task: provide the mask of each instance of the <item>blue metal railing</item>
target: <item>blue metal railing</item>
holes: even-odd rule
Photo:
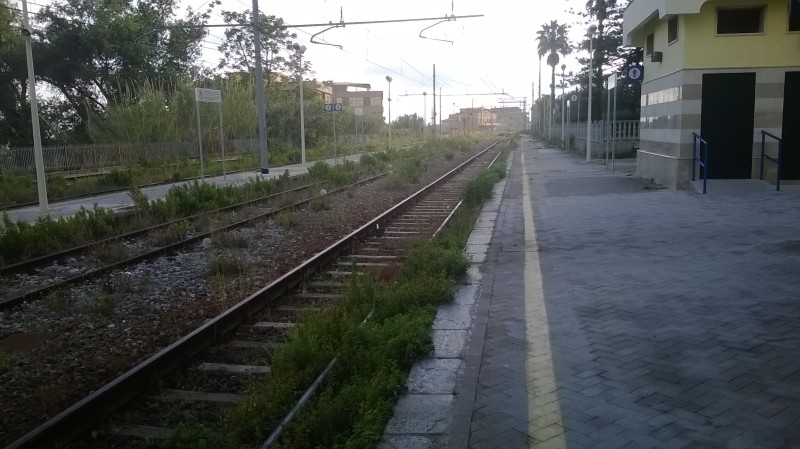
[[[776,186],[776,191],[780,191],[781,175],[782,161],[783,139],[771,133],[761,130],[761,153],[760,180],[764,180],[764,160],[767,159],[777,164],[776,179],[777,177]],[[773,158],[765,153],[766,137],[770,137],[776,140],[778,144],[778,151],[777,158]]]
[[[703,194],[706,194],[707,181],[708,177],[708,160],[710,149],[710,144],[697,133],[693,132],[692,134],[693,138],[692,171],[691,181],[695,181],[696,165],[703,167]],[[701,141],[701,149],[703,154],[702,160],[697,157],[697,142]]]

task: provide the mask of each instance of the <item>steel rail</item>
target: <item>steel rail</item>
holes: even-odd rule
[[[229,211],[278,198],[280,196],[298,192],[324,183],[318,183],[297,187],[292,189],[220,208],[213,210],[179,218],[114,236],[80,245],[10,265],[0,267],[0,274],[4,274],[12,272],[24,270],[60,258],[115,241],[134,237],[163,228],[165,228],[178,222],[195,220],[208,215]]]
[[[204,232],[171,244],[146,252],[142,253],[121,261],[116,262],[78,274],[59,282],[44,286],[32,291],[26,292],[11,298],[0,300],[0,310],[16,306],[27,300],[40,297],[57,289],[79,282],[97,277],[112,270],[131,265],[139,262],[153,259],[168,254],[209,237],[216,233],[229,231],[248,224],[254,221],[268,218],[282,212],[297,209],[308,204],[315,199],[324,195],[318,195],[286,206],[270,210],[264,213],[235,222],[210,231]],[[386,176],[390,172],[386,172],[331,191],[326,194],[334,194]]]
[[[298,285],[308,276],[327,265],[356,242],[373,233],[382,231],[386,223],[412,206],[423,196],[460,171],[476,159],[496,146],[496,142],[491,145],[351,233],[249,296],[232,307],[150,357],[29,432],[9,445],[6,449],[37,448],[59,448],[79,436],[97,422],[151,386],[156,381],[205,348],[211,345],[265,307],[270,301],[279,297]]]
[[[260,449],[270,449],[276,443],[292,421],[296,415],[315,394],[337,363],[339,357],[334,357],[306,390],[264,442],[261,444]],[[453,208],[440,225],[431,236],[429,240],[435,239],[441,230],[445,228],[464,202],[462,198]],[[493,160],[488,164],[487,169],[492,166],[502,153],[497,154]],[[373,313],[374,308],[361,323],[361,325],[365,324]]]
[[[2,274],[29,269],[34,266],[76,253],[96,246],[100,246],[116,240],[135,237],[139,235],[172,225],[181,221],[192,220],[205,216],[237,209],[273,199],[281,196],[299,191],[326,183],[328,181],[324,181],[314,184],[309,184],[281,192],[212,210],[184,217],[114,236],[65,249],[57,252],[9,265],[0,267],[0,274]],[[292,180],[299,180],[309,175],[305,174],[290,178]],[[440,154],[424,159],[427,161],[440,156]],[[361,170],[359,174],[369,171],[367,170]],[[403,148],[407,146],[397,148]]]

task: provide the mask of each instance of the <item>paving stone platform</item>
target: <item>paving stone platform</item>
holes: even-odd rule
[[[484,260],[475,260],[478,282],[466,285],[475,299],[467,346],[460,354],[459,381],[441,406],[450,411],[448,427],[438,415],[436,432],[394,433],[382,447],[517,448],[800,448],[800,196],[797,191],[701,194],[660,189],[632,176],[632,165],[621,161],[613,175],[604,166],[525,140],[515,152]],[[533,220],[527,220],[524,202],[530,202]],[[401,403],[417,403],[407,396]]]

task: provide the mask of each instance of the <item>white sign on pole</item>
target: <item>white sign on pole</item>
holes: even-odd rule
[[[195,97],[198,102],[218,103],[222,102],[221,94],[221,90],[202,88],[195,88]]]
[[[608,78],[608,89],[614,89],[616,86],[617,78],[616,73],[612,73]]]
[[[195,92],[197,119],[197,127],[201,178],[204,179],[205,174],[202,142],[201,121],[199,105],[200,102],[215,103],[219,104],[219,123],[220,145],[222,156],[223,180],[227,179],[225,160],[225,151],[223,130],[222,99],[220,90],[203,88],[195,88]]]
[[[354,114],[357,116],[363,116],[363,108],[354,108]]]

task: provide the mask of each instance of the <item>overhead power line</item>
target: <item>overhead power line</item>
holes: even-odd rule
[[[439,94],[439,96],[496,96],[500,95],[505,96],[509,94],[503,92],[494,92],[492,93],[474,93],[452,94]],[[419,96],[426,95],[423,93],[417,93],[415,94],[402,94],[398,96]]]
[[[403,23],[429,21],[440,20],[450,20],[485,17],[483,14],[477,14],[475,15],[451,16],[422,18],[400,19],[377,20],[346,22],[345,21],[322,23],[298,24],[286,24],[279,26],[282,28],[300,28],[323,27],[333,27],[337,28],[355,25],[381,24],[396,23]],[[226,27],[249,27],[253,25],[249,23],[239,24],[234,22],[229,24],[215,24],[197,25],[193,24],[175,25],[171,25],[164,28],[203,28]]]

